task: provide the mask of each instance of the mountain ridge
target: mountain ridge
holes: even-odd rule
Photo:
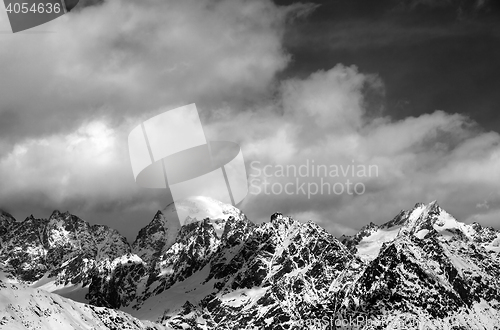
[[[452,324],[458,328],[493,329],[495,320],[500,319],[500,263],[497,250],[500,234],[495,229],[459,222],[435,202],[427,204],[417,203],[413,209],[402,211],[393,219],[381,225],[370,223],[353,236],[337,238],[313,222],[302,222],[280,213],[273,214],[268,222],[254,224],[238,209],[202,198],[175,205],[158,212],[140,235],[135,248],[110,229],[90,226],[71,214],[58,212],[49,220],[29,218],[20,230],[1,236],[0,243],[13,250],[13,256],[3,247],[0,261],[5,265],[38,275],[40,288],[64,293],[72,288],[71,294],[76,297],[79,290],[85,290],[86,301],[93,305],[122,310],[140,319],[146,319],[174,329],[232,329],[236,326],[243,329],[317,329],[343,317],[363,317],[366,329],[391,327],[398,322],[419,322],[431,329],[443,329]],[[53,262],[40,269],[29,263],[23,268],[9,260],[30,250],[38,260]],[[179,227],[170,216],[178,206],[192,213],[183,226]],[[19,248],[16,244],[27,240],[39,244]],[[59,286],[55,285],[47,275],[47,268],[51,271]],[[89,234],[96,232],[101,245]],[[209,215],[202,220],[200,214]]]

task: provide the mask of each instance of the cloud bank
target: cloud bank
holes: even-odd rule
[[[267,0],[242,1],[148,1],[112,0],[73,12],[37,29],[54,33],[25,34],[3,36],[0,52],[0,175],[0,206],[20,217],[32,213],[41,217],[55,208],[69,210],[94,222],[105,222],[130,236],[146,224],[155,212],[167,202],[164,192],[138,188],[133,180],[126,143],[128,132],[141,121],[168,109],[195,102],[200,110],[208,139],[234,141],[241,144],[250,177],[257,177],[251,164],[299,166],[312,161],[318,165],[377,165],[377,177],[361,177],[325,178],[330,184],[347,179],[362,183],[366,189],[363,194],[316,194],[309,198],[301,194],[250,194],[240,207],[256,222],[267,220],[272,212],[281,211],[305,221],[312,219],[336,234],[348,233],[366,223],[388,221],[399,209],[411,207],[413,203],[438,199],[443,206],[462,220],[478,220],[494,226],[499,207],[500,135],[483,131],[470,119],[449,109],[396,121],[372,104],[368,95],[385,96],[383,77],[362,73],[354,66],[337,65],[301,78],[278,79],[277,75],[293,60],[283,47],[283,33],[292,20],[313,11],[313,5],[278,6]],[[287,184],[296,178],[273,176],[265,178],[271,183]],[[0,15],[0,29],[9,30],[3,11]],[[306,177],[305,183],[320,182],[319,177]]]
[[[370,113],[366,95],[367,88],[383,94],[384,87],[380,77],[360,73],[357,68],[338,65],[330,70],[317,72],[304,79],[294,79],[281,82],[278,100],[265,109],[257,109],[227,116],[227,120],[214,125],[213,131],[239,137],[244,144],[247,159],[260,161],[249,167],[250,176],[258,177],[259,195],[248,197],[243,206],[254,210],[261,217],[278,210],[316,221],[339,234],[371,221],[380,222],[390,220],[398,210],[411,207],[413,202],[437,200],[463,221],[475,221],[480,219],[483,224],[495,226],[498,203],[500,156],[500,136],[496,133],[483,131],[470,119],[462,115],[441,111],[397,121],[378,113]],[[344,175],[283,174],[275,169],[292,165],[297,169],[313,162],[317,166],[321,164],[329,168],[353,165],[367,167],[374,164],[378,170],[372,176],[348,173]],[[295,179],[321,187],[321,179],[332,184],[347,180],[363,183],[366,189],[362,194],[319,193],[309,196],[296,189]],[[290,193],[275,194],[290,182]],[[267,194],[263,192],[264,176],[267,181]],[[274,183],[276,188],[274,193],[271,188]],[[267,175],[263,173],[267,164]]]

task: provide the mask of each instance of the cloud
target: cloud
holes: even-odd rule
[[[42,28],[56,33],[18,35],[7,39],[0,52],[1,85],[0,99],[0,207],[28,212],[60,208],[104,222],[132,232],[143,226],[155,210],[164,206],[166,194],[158,191],[138,188],[133,181],[126,142],[128,132],[143,120],[168,109],[194,102],[198,104],[209,140],[230,140],[241,144],[251,179],[259,179],[255,187],[264,188],[263,179],[279,188],[293,182],[293,193],[250,194],[240,207],[256,222],[265,221],[275,211],[293,215],[304,221],[312,219],[336,234],[349,233],[370,221],[381,223],[391,219],[399,209],[410,208],[415,202],[437,200],[461,220],[481,219],[492,225],[499,208],[500,135],[483,131],[466,116],[443,111],[396,120],[373,109],[369,94],[384,97],[385,89],[382,77],[361,72],[354,66],[340,65],[313,73],[307,77],[277,80],[276,75],[288,65],[290,57],[283,48],[283,33],[288,20],[309,13],[315,6],[278,7],[269,1],[184,1],[180,2],[111,0],[99,5],[76,10]],[[274,170],[282,166],[298,167],[312,164],[347,169],[341,176],[298,175],[278,176]],[[364,185],[364,194],[315,193],[309,196],[296,189],[301,184],[321,187],[322,179],[332,186],[348,188],[346,181]],[[376,165],[376,175],[364,176],[350,169]],[[272,174],[268,178],[262,170],[267,164]],[[475,207],[487,200],[489,208]],[[5,17],[0,19],[0,27],[6,23]]]
[[[370,115],[366,95],[367,88],[384,94],[383,82],[377,76],[360,73],[357,68],[338,65],[327,71],[319,71],[304,79],[292,79],[284,81],[279,89],[279,97],[265,108],[237,114],[228,114],[226,119],[213,124],[211,134],[218,134],[220,138],[235,138],[242,142],[254,194],[250,194],[242,205],[251,218],[263,220],[276,211],[315,219],[336,234],[348,233],[371,221],[378,223],[388,221],[401,209],[411,208],[416,202],[428,202],[437,199],[461,220],[468,221],[478,214],[498,212],[498,208],[479,210],[475,206],[484,200],[500,201],[490,193],[500,189],[500,135],[493,132],[485,132],[466,116],[439,111],[397,121],[385,115]],[[345,175],[312,174],[312,167],[325,166],[329,169],[354,166],[355,172],[348,170]],[[347,180],[351,181],[351,191],[356,183],[363,184],[365,191],[361,194],[347,194]],[[321,194],[321,186],[334,186],[337,182],[345,189],[340,195],[326,189]],[[373,165],[374,169],[371,177],[357,170]],[[310,169],[308,174],[295,173],[301,166]],[[482,216],[489,225],[495,225],[490,217]],[[305,191],[297,188],[303,183]]]
[[[103,121],[92,121],[84,124],[74,132],[69,134],[55,134],[51,136],[39,139],[29,139],[22,143],[15,146],[12,151],[0,160],[0,176],[3,184],[0,193],[0,200],[11,208],[22,208],[24,203],[30,203],[45,208],[52,209],[62,207],[81,212],[89,209],[112,208],[120,207],[124,212],[131,210],[152,196],[135,188],[132,176],[129,172],[127,147],[122,141],[127,138],[119,130],[111,128]]]
[[[214,111],[222,105],[238,108],[241,104],[252,103],[268,96],[276,75],[291,61],[281,42],[286,24],[312,10],[315,6],[299,4],[280,8],[268,0],[176,1],[148,0],[144,1],[110,0],[97,5],[83,6],[49,23],[25,33],[3,36],[0,51],[0,143],[0,206],[12,210],[19,216],[60,208],[91,215],[92,210],[107,218],[120,217],[141,207],[149,213],[164,206],[166,194],[137,189],[131,175],[126,142],[128,132],[144,119],[180,105],[197,102],[204,120],[210,120]],[[6,13],[2,10],[0,14],[0,31],[10,31]]]
[[[223,101],[232,105],[260,98],[267,93],[276,73],[283,69],[289,61],[289,56],[282,48],[281,42],[285,21],[310,10],[310,6],[277,7],[269,1],[167,1],[151,0],[139,2],[127,0],[112,0],[73,12],[36,29],[55,33],[21,34],[4,38],[0,52],[0,64],[2,87],[0,94],[0,137],[12,144],[27,137],[37,137],[61,131],[72,132],[90,117],[108,116],[118,125],[123,117],[143,117],[163,107],[171,107],[193,102],[202,103],[206,112]],[[1,28],[8,30],[6,15],[2,12]]]
[[[488,5],[489,0],[471,0],[467,1],[459,0],[412,0],[410,1],[402,1],[402,3],[406,3],[412,9],[414,9],[420,5],[431,7],[446,7],[451,6],[455,7],[472,6],[477,9],[481,8]]]

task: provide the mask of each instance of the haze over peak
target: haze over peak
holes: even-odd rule
[[[214,220],[227,220],[230,215],[239,216],[243,214],[239,209],[231,205],[223,203],[210,197],[202,196],[193,196],[180,201],[172,202],[161,212],[169,219],[177,217],[181,224],[183,225],[198,221],[201,221],[207,218]]]

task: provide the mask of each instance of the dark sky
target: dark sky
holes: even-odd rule
[[[471,1],[467,0],[453,1],[380,1],[358,0],[311,1],[319,6],[308,18],[296,21],[287,31],[283,44],[293,56],[293,61],[282,74],[283,77],[306,76],[315,71],[331,67],[338,63],[357,66],[361,72],[378,73],[386,85],[386,97],[384,103],[388,114],[397,119],[428,113],[438,110],[461,113],[471,117],[487,130],[500,131],[500,94],[497,89],[500,84],[500,1]],[[286,5],[295,1],[275,0],[279,4]]]
[[[304,221],[313,220],[336,235],[352,233],[368,222],[383,223],[418,202],[436,201],[459,220],[500,227],[500,118],[497,110],[500,103],[500,3],[492,0],[410,0],[406,1],[338,0],[303,2],[260,0],[159,0],[141,1],[119,0],[83,0],[68,14],[24,33],[11,34],[5,9],[0,9],[0,106],[0,207],[22,220],[30,215],[47,218],[54,209],[69,211],[90,222],[110,225],[131,239],[168,203],[168,192],[137,187],[132,174],[127,139],[131,130],[147,119],[174,108],[193,103],[197,105],[207,139],[237,142],[243,152],[251,191],[239,207],[255,222],[267,221],[276,210]],[[365,177],[351,173],[338,177],[264,175],[261,169],[312,164],[328,166],[377,166],[378,174]],[[323,178],[331,185],[353,180],[366,189],[358,195],[325,193],[306,195],[295,187],[320,184]],[[283,187],[292,184],[293,193],[255,193],[267,184]]]

